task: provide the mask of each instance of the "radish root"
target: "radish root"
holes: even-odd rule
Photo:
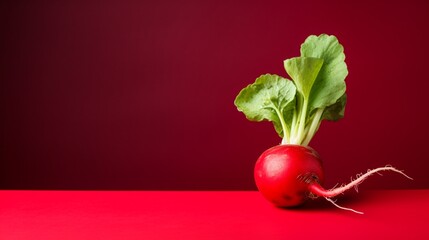
[[[351,211],[358,214],[363,214],[365,213],[349,208],[343,207],[337,204],[335,200],[333,200],[327,197],[325,197],[326,200],[330,202],[335,206],[338,208],[342,209],[343,210]]]
[[[334,197],[345,192],[346,191],[352,188],[355,188],[356,192],[359,184],[360,184],[366,179],[370,176],[376,173],[380,174],[381,176],[380,172],[385,171],[391,171],[396,172],[400,174],[409,179],[413,180],[413,179],[401,171],[389,165],[386,166],[370,170],[368,170],[365,174],[361,174],[357,175],[357,178],[353,180],[348,184],[328,190],[325,189],[316,182],[313,182],[313,183],[309,185],[309,191],[318,196],[329,197]]]
[[[382,175],[380,172],[385,171],[392,171],[398,173],[411,180],[414,180],[402,171],[395,168],[389,165],[385,165],[387,166],[374,169],[369,169],[366,173],[362,174],[357,174],[355,180],[351,179],[351,183],[344,185],[339,186],[341,187],[335,187],[329,190],[324,189],[318,182],[314,182],[309,185],[309,191],[313,194],[317,196],[321,196],[323,197],[337,207],[344,210],[348,210],[360,214],[364,213],[348,208],[342,207],[335,203],[331,198],[343,193],[349,189],[354,188],[358,193],[358,185],[360,184],[370,176],[376,173]]]

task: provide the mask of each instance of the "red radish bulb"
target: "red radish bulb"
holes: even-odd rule
[[[283,144],[271,148],[262,153],[256,162],[254,170],[254,176],[257,187],[264,197],[275,205],[281,207],[294,207],[302,204],[310,197],[315,198],[319,196],[325,198],[339,208],[362,214],[361,212],[339,206],[330,198],[339,195],[352,188],[356,188],[361,183],[368,177],[373,174],[383,171],[391,171],[399,173],[408,178],[412,179],[401,171],[390,166],[381,167],[368,171],[346,185],[328,190],[322,187],[324,179],[324,173],[319,155],[315,150],[307,146],[288,144]]]
[[[254,172],[255,183],[258,189],[266,199],[278,206],[285,207],[296,206],[301,204],[306,200],[310,193],[308,188],[309,183],[316,182],[323,185],[324,177],[324,173],[322,167],[322,163],[317,152],[311,148],[298,145],[288,145],[287,144],[273,147],[267,150],[260,156],[255,165]]]

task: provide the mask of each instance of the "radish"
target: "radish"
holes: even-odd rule
[[[269,74],[262,75],[252,84],[241,90],[234,102],[238,110],[244,113],[247,118],[252,121],[271,121],[282,140],[281,144],[264,151],[255,163],[254,176],[257,188],[267,200],[280,207],[291,207],[300,205],[310,198],[323,197],[339,208],[357,213],[363,213],[352,209],[339,206],[332,198],[337,196],[352,188],[357,190],[357,186],[372,174],[384,171],[391,171],[399,173],[410,179],[405,173],[389,165],[368,171],[346,185],[327,190],[323,187],[324,173],[319,155],[315,150],[308,146],[323,120],[336,121],[344,117],[344,113],[347,97],[345,79],[348,74],[343,47],[338,41],[336,37],[323,34],[309,36],[301,46],[301,56],[285,60],[284,65],[286,71],[292,80],[287,79],[277,75]]]

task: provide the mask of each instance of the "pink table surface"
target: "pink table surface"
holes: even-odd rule
[[[323,199],[318,199],[308,203],[303,207],[292,209],[279,209],[266,202],[259,193],[254,191],[20,191],[0,191],[0,240],[19,239],[361,239],[421,239],[428,235],[429,229],[429,190],[379,190],[363,191],[343,196],[336,203],[362,211],[366,214],[361,215],[338,209]]]

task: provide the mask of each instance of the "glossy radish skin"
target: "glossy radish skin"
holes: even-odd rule
[[[255,181],[258,189],[267,200],[280,207],[291,207],[301,205],[309,196],[316,197],[323,197],[341,209],[348,210],[362,214],[361,212],[339,206],[331,198],[339,195],[348,190],[355,188],[367,178],[373,174],[385,171],[391,171],[396,172],[410,179],[412,179],[401,171],[391,166],[380,167],[375,169],[369,170],[349,183],[328,190],[323,187],[324,174],[320,158],[317,152],[311,148],[301,145],[283,144],[271,148],[262,153],[255,164],[254,175]]]
[[[311,148],[299,145],[294,145],[286,144],[276,146],[269,149],[262,153],[255,164],[254,173],[255,182],[258,189],[266,199],[278,206],[283,207],[290,207],[302,204],[309,197],[309,186],[314,183],[320,186],[324,180],[324,175],[321,161],[317,152]]]

